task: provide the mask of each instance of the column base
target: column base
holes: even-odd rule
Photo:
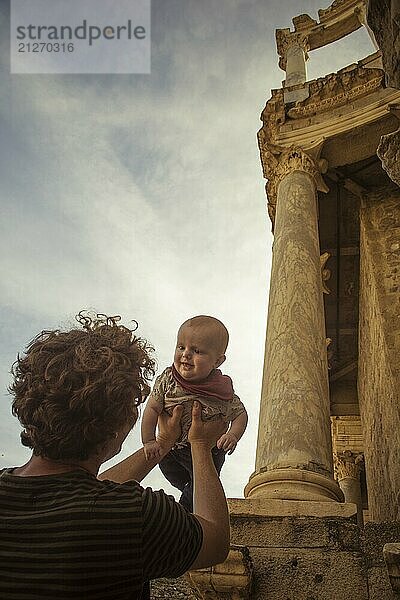
[[[248,483],[245,488],[244,492],[245,498],[265,498],[287,500],[314,501],[319,502],[344,502],[344,496],[336,481],[318,473],[302,469],[286,468],[255,472],[251,475]]]

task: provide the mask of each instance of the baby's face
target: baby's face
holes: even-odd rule
[[[178,332],[177,341],[174,357],[174,364],[175,368],[184,379],[193,383],[201,381],[208,377],[212,370],[220,365],[225,360],[225,356],[218,351],[213,341],[212,328],[203,327],[196,327],[183,325]]]

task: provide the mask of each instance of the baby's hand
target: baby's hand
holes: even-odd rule
[[[161,456],[161,446],[156,440],[152,440],[150,441],[145,443],[144,446],[144,451],[146,460],[150,460],[156,458],[160,458]]]
[[[216,445],[217,445],[218,449],[222,449],[230,454],[232,454],[237,446],[238,440],[234,434],[228,431],[219,438]]]

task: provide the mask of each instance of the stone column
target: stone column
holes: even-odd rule
[[[286,72],[285,87],[289,87],[291,86],[305,83],[307,78],[306,71],[306,54],[303,46],[298,43],[294,43],[288,47],[286,58]]]
[[[276,30],[277,49],[280,56],[279,65],[286,73],[284,88],[289,88],[296,86],[295,90],[284,90],[285,103],[290,102],[294,102],[303,100],[309,96],[308,86],[305,85],[307,80],[306,65],[308,58],[308,51],[309,47],[307,33],[294,33],[286,29]]]
[[[345,502],[357,504],[357,522],[361,527],[363,524],[363,513],[360,477],[364,459],[363,454],[353,452],[349,450],[345,451],[335,455],[335,468],[339,485],[344,495]]]
[[[323,161],[314,160],[300,149],[290,148],[281,153],[279,160],[271,154],[268,195],[276,195],[276,211],[265,358],[256,460],[256,469],[245,489],[246,497],[325,501],[343,499],[339,487],[333,478],[333,469],[324,313],[318,230],[316,188],[327,190],[319,171]]]

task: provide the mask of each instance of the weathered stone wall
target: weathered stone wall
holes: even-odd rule
[[[363,553],[366,569],[368,581],[368,600],[384,600],[399,599],[392,590],[386,566],[384,561],[383,548],[385,544],[396,542],[400,539],[400,523],[366,523],[364,528],[361,532],[361,546]]]
[[[368,23],[374,34],[379,47],[382,53],[383,68],[384,68],[387,85],[395,88],[400,89],[400,0],[369,0],[367,17]],[[400,128],[395,132],[382,136],[377,153],[382,162],[383,167],[391,179],[400,186]]]
[[[356,527],[354,518],[323,518],[305,516],[259,517],[244,515],[232,517],[232,540],[236,543],[247,544],[247,551],[254,569],[253,582],[250,593],[241,595],[236,591],[221,593],[215,591],[211,580],[202,593],[193,590],[186,576],[176,579],[159,579],[151,582],[151,600],[229,600],[243,598],[250,600],[394,600],[398,597],[393,593],[382,552],[384,544],[400,540],[400,523],[367,523],[363,529]]]
[[[400,192],[393,194],[391,198],[371,197],[364,200],[361,207],[360,230],[360,331],[359,376],[358,380],[360,411],[365,439],[365,460],[371,521],[395,521],[400,519],[400,392],[400,227]]]
[[[369,0],[368,13],[368,23],[374,33],[375,37],[383,56],[383,64],[387,77],[388,85],[400,89],[400,0]]]
[[[254,580],[251,600],[350,600],[368,600],[367,579],[362,556],[360,550],[359,531],[356,525],[345,519],[326,519],[315,517],[254,517],[233,520],[232,534],[236,543],[240,540],[249,547],[250,554],[254,567]]]

